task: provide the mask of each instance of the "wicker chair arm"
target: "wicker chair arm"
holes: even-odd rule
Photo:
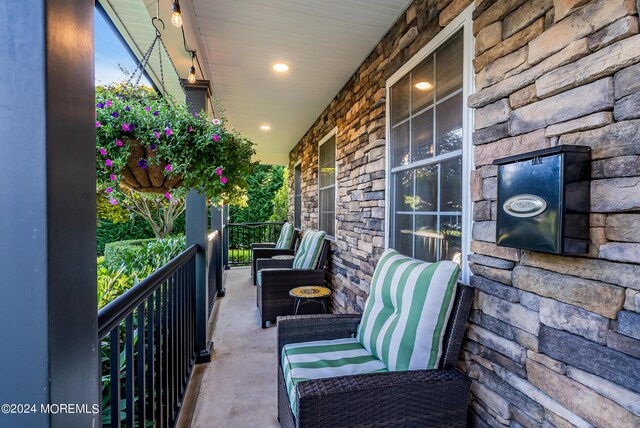
[[[361,314],[322,314],[320,315],[303,315],[278,317],[277,329],[278,353],[278,365],[280,365],[281,357],[281,352],[284,345],[292,343],[298,343],[321,340],[327,340],[345,338],[351,337],[355,333],[361,318]]]
[[[457,370],[421,370],[412,371],[368,374],[319,379],[299,382],[296,387],[298,403],[299,427],[318,426],[344,427],[365,425],[370,426],[463,426],[466,415],[471,381],[467,376]],[[452,422],[461,420],[461,424]]]
[[[275,248],[276,244],[277,243],[251,243],[250,247],[253,250],[260,248]]]
[[[266,287],[286,284],[289,289],[301,286],[314,285],[320,285],[324,283],[325,275],[323,270],[305,269],[281,268],[263,268],[261,271],[262,281],[261,283],[263,287]]]
[[[256,271],[258,272],[265,269],[280,269],[291,268],[294,260],[284,260],[268,258],[258,258],[256,261]]]
[[[271,258],[275,256],[283,255],[287,255],[294,256],[294,251],[289,249],[265,248],[253,248],[253,258],[257,260],[263,258]]]

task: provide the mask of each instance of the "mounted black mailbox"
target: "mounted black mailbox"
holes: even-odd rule
[[[493,164],[498,166],[498,179],[496,243],[500,246],[518,248],[557,254],[588,254],[589,244],[589,229],[591,154],[589,147],[581,146],[563,145],[495,160]]]

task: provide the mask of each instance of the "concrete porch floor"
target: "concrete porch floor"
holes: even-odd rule
[[[226,296],[216,301],[210,323],[211,339],[214,343],[214,350],[211,363],[198,365],[194,369],[177,426],[181,428],[196,427],[252,427],[280,427],[277,416],[276,327],[264,329],[260,327],[258,310],[256,306],[256,290],[250,279],[249,268],[235,268],[225,272]]]

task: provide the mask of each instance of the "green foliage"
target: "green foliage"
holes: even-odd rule
[[[97,230],[97,251],[98,255],[104,255],[105,247],[108,243],[131,239],[150,239],[155,236],[150,226],[142,219],[134,215],[125,223],[115,223],[109,220],[99,219]]]
[[[109,243],[105,247],[104,263],[107,267],[112,270],[118,269],[123,264],[130,264],[149,242],[153,241],[153,239],[129,239],[131,240],[126,240]]]
[[[181,178],[183,187],[189,189],[200,189],[212,202],[242,203],[248,185],[247,177],[251,175],[255,166],[251,159],[255,152],[253,144],[234,130],[226,130],[223,118],[212,121],[203,114],[191,114],[184,103],[177,102],[169,97],[163,97],[144,88],[120,84],[115,86],[97,87],[96,92],[96,161],[98,186],[108,193],[113,203],[117,204],[119,196],[117,184],[122,182],[121,170],[126,166],[135,141],[144,149],[143,157],[137,160],[139,167],[169,164],[163,173],[170,178]]]
[[[119,205],[113,205],[109,203],[108,199],[102,196],[103,192],[98,192],[96,199],[97,205],[97,219],[107,220],[115,224],[120,223],[127,223],[131,218],[131,213],[126,209]]]
[[[97,261],[97,274],[98,286],[97,290],[98,304],[98,310],[130,288],[133,283],[133,279],[124,274],[125,266],[123,265],[117,270],[110,269],[104,262],[104,257],[99,257]]]
[[[258,165],[255,170],[255,173],[247,177],[248,186],[248,196],[247,207],[243,208],[232,206],[230,208],[230,218],[232,223],[257,222],[263,222],[268,221],[274,211],[274,197],[285,181],[283,173],[285,168],[281,166]]]
[[[287,179],[288,175],[288,168],[285,167],[282,172],[283,178],[282,184],[275,194],[272,201],[273,207],[273,212],[268,221],[286,221],[288,217],[289,199],[289,193],[290,189],[289,184]]]

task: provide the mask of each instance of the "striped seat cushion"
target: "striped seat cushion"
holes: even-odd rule
[[[276,243],[276,247],[274,248],[281,249],[290,249],[291,247],[293,237],[294,233],[294,228],[292,224],[288,223],[284,223],[281,230],[278,241]]]
[[[445,329],[453,304],[459,270],[458,265],[450,261],[443,261],[436,263],[426,263],[402,255],[391,248],[383,253],[373,274],[369,296],[365,304],[362,320],[358,328],[357,339],[371,354],[380,359],[390,371],[425,369],[437,368],[442,351],[442,344]]]
[[[342,339],[290,344],[284,346],[282,352],[282,367],[288,395],[293,413],[297,416],[296,384],[301,381],[349,375],[383,372],[387,371],[383,363],[370,354],[354,337]]]
[[[305,230],[297,252],[293,261],[293,268],[300,269],[315,269],[321,250],[326,235],[324,231]]]

